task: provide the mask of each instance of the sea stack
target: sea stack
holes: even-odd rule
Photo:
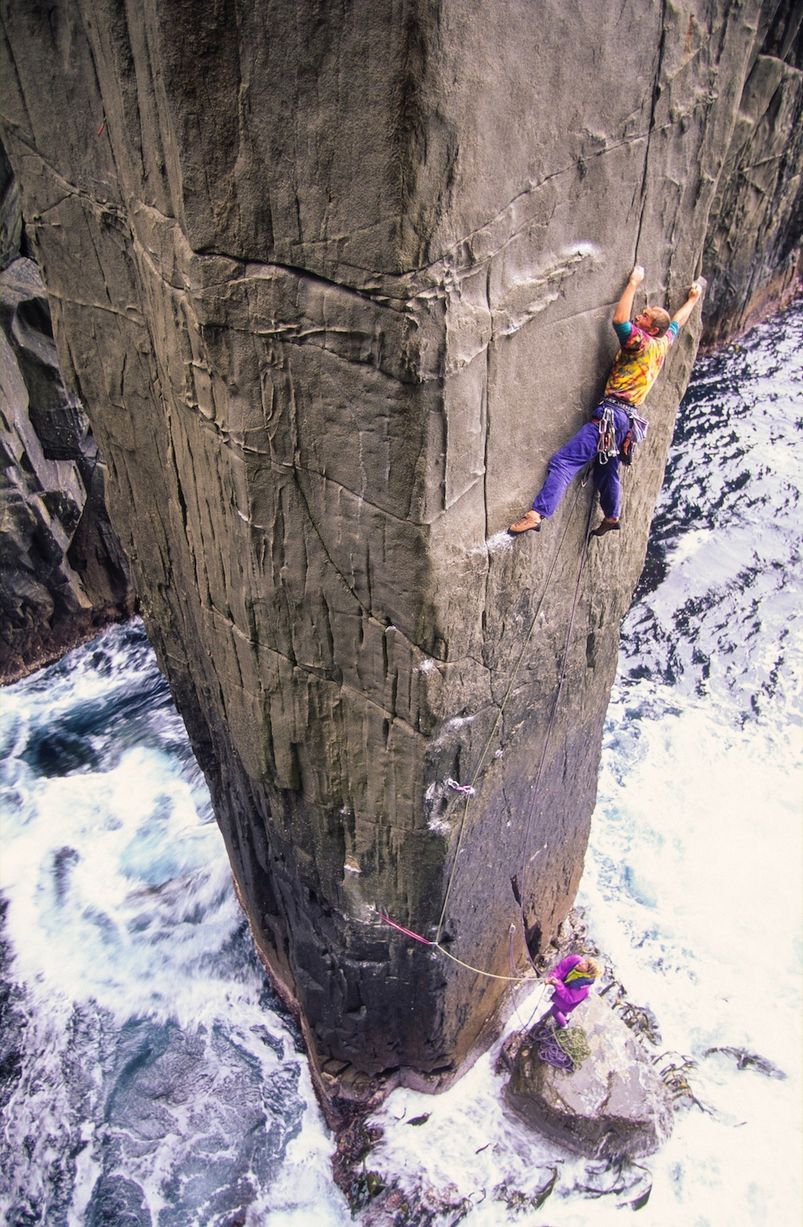
[[[550,455],[588,416],[616,346],[610,311],[635,261],[647,266],[646,297],[677,307],[701,264],[715,204],[720,226],[742,96],[758,60],[793,54],[765,44],[767,28],[794,24],[793,4],[705,2],[605,8],[525,0],[234,4],[38,0],[4,7],[2,137],[21,188],[24,221],[47,286],[64,377],[84,406],[108,469],[109,510],[132,567],[143,615],[208,780],[239,892],[264,961],[300,1019],[321,1084],[332,1094],[364,1095],[395,1082],[440,1087],[458,1073],[508,999],[511,983],[566,917],[581,875],[619,629],[640,572],[677,406],[694,360],[699,322],[681,334],[649,403],[650,433],[627,484],[622,532],[586,547],[593,490],[580,488],[539,535],[509,543],[502,530],[529,503]],[[381,914],[443,946],[454,958],[390,929]],[[777,88],[799,92],[800,73],[782,69]]]

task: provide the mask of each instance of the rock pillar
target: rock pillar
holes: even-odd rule
[[[260,950],[301,1017],[318,1070],[358,1090],[367,1077],[443,1083],[458,1071],[511,987],[398,935],[380,922],[379,909],[497,978],[521,969],[565,915],[578,885],[595,791],[601,731],[617,656],[618,626],[639,575],[676,409],[695,355],[695,328],[684,331],[650,400],[651,435],[627,483],[624,530],[584,551],[593,490],[579,489],[540,535],[497,549],[498,534],[530,501],[553,450],[587,418],[616,347],[609,316],[635,259],[647,265],[646,296],[676,308],[699,267],[707,221],[757,40],[758,2],[567,7],[556,0],[430,0],[336,6],[275,0],[262,5],[56,0],[4,6],[2,123],[32,240],[44,271],[65,372],[87,408],[110,470],[110,510],[130,557],[148,626],[208,779],[234,872]],[[469,808],[447,780],[475,786]]]

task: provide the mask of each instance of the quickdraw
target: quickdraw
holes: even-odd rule
[[[599,420],[599,434],[597,452],[598,463],[602,465],[607,464],[609,459],[617,456],[619,452],[616,443],[616,429],[613,408],[606,404],[602,411],[602,415]]]
[[[613,408],[607,404],[602,407],[602,415],[599,419],[599,435],[597,453],[598,464],[607,464],[610,458],[618,456],[622,464],[627,467],[632,465],[635,453],[635,446],[645,439],[648,427],[647,421],[628,406],[628,417],[629,427],[619,448],[616,444],[616,427]]]

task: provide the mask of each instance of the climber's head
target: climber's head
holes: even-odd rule
[[[667,330],[671,321],[669,313],[661,307],[655,306],[648,306],[635,317],[635,323],[638,327],[652,336],[659,337],[663,336]]]

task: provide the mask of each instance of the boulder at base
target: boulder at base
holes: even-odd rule
[[[651,1153],[670,1136],[672,1121],[672,1110],[667,1091],[638,1039],[601,999],[592,995],[575,1013],[571,1023],[584,1029],[592,1053],[574,1073],[560,1070],[539,1060],[537,1043],[527,1034],[511,1062],[512,1073],[504,1092],[509,1105],[538,1132],[576,1152],[592,1158],[635,1157]]]

